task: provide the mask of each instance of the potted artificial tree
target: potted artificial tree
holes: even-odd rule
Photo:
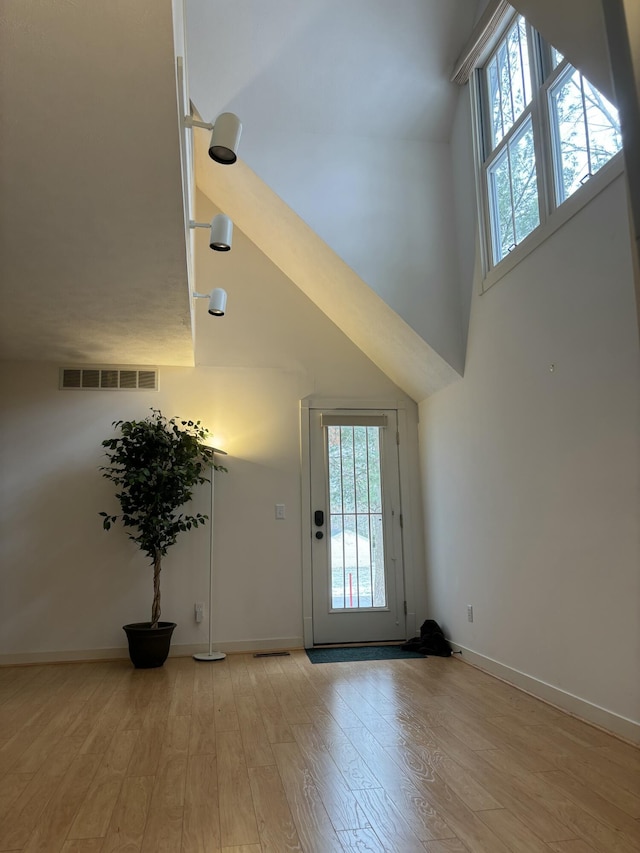
[[[176,623],[160,621],[161,611],[160,581],[161,561],[180,533],[205,523],[208,516],[199,513],[191,515],[178,511],[191,500],[194,486],[209,481],[208,473],[212,468],[226,470],[214,464],[213,449],[203,444],[208,434],[199,421],[167,419],[157,410],[151,408],[151,415],[140,421],[115,421],[112,426],[120,431],[120,435],[103,441],[110,464],[100,468],[102,475],[116,485],[121,515],[101,512],[104,530],[109,530],[119,519],[125,528],[132,528],[128,535],[150,560],[153,567],[153,600],[150,621],[123,626],[128,638],[130,658],[136,668],[161,667],[168,656],[170,641]]]

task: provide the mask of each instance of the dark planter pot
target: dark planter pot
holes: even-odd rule
[[[172,634],[177,624],[170,622],[159,622],[157,628],[152,629],[149,622],[126,624],[123,628],[127,635],[129,646],[129,654],[131,661],[136,668],[153,668],[162,666],[168,656]]]

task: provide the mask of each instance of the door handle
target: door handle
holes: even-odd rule
[[[314,514],[314,521],[316,526],[320,527],[324,525],[324,512],[321,510],[316,510]]]

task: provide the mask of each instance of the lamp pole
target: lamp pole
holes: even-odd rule
[[[194,659],[200,661],[215,661],[224,659],[227,655],[220,651],[214,651],[212,646],[213,638],[212,634],[213,610],[213,564],[214,542],[214,489],[215,467],[212,463],[210,482],[210,529],[209,552],[209,598],[208,621],[208,630],[209,644],[207,653],[198,653],[193,655]],[[226,455],[224,451],[213,448],[214,456],[216,452]]]

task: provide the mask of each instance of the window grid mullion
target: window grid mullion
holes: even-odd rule
[[[484,166],[490,166],[503,152],[505,148],[520,131],[522,127],[528,120],[531,115],[531,107],[531,102],[523,112],[516,123],[515,122],[505,136],[495,148],[487,157],[484,162]]]
[[[554,194],[553,187],[549,185],[549,175],[553,174],[553,153],[550,149],[549,144],[548,100],[543,85],[545,75],[544,56],[544,46],[538,33],[531,26],[527,25],[528,42],[532,59],[531,66],[531,72],[533,89],[532,94],[532,129],[534,141],[534,153],[536,164],[536,174],[538,194],[539,224],[544,225],[553,209]]]
[[[547,89],[551,88],[559,78],[564,75],[569,67],[573,68],[566,58],[556,66],[543,83],[542,86]]]

